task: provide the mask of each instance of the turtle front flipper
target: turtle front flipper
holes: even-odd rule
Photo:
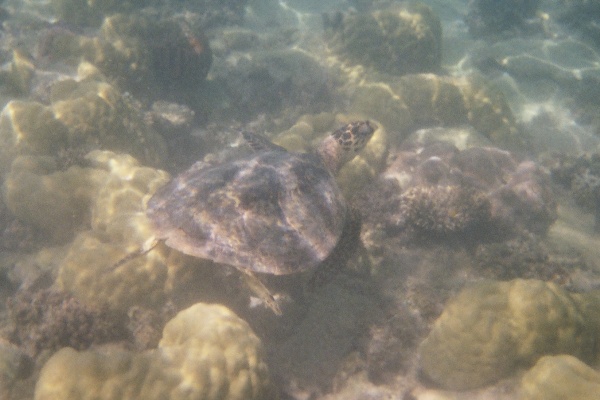
[[[237,268],[242,274],[245,283],[252,292],[269,308],[277,315],[280,316],[283,314],[280,307],[275,298],[268,289],[253,272],[248,269],[241,268]]]

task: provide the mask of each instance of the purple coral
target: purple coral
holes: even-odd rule
[[[444,238],[471,234],[478,238],[495,239],[511,232],[524,231],[543,235],[557,217],[556,205],[548,172],[531,161],[520,162],[509,152],[491,147],[475,147],[461,151],[447,143],[436,142],[424,145],[407,143],[397,156],[383,176],[383,181],[393,181],[399,183],[400,191],[388,197],[387,204],[396,207],[385,215],[384,225],[396,227],[390,231],[414,233],[431,238]]]

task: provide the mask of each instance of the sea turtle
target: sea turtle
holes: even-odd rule
[[[275,313],[281,314],[279,307],[264,285],[254,277],[253,272],[280,275],[296,273],[313,268],[325,260],[340,239],[349,211],[343,195],[333,176],[344,163],[351,159],[367,144],[377,126],[369,121],[358,121],[345,125],[328,136],[313,153],[300,153],[290,152],[256,133],[242,132],[243,137],[255,152],[247,157],[213,166],[200,161],[158,190],[148,201],[146,213],[154,225],[156,240],[164,240],[167,246],[186,254],[233,266],[244,273],[251,288]]]

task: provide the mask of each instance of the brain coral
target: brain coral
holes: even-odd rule
[[[483,282],[465,289],[448,303],[427,337],[419,347],[420,367],[425,377],[446,389],[465,390],[490,384],[512,373],[519,367],[532,365],[539,358],[548,354],[570,354],[586,361],[592,361],[596,355],[595,346],[600,319],[594,308],[600,306],[598,295],[593,292],[584,295],[570,294],[554,284],[535,280],[524,280],[518,279],[507,282]]]
[[[64,348],[52,356],[42,369],[35,390],[35,400],[137,399],[236,400],[269,399],[274,397],[261,343],[248,324],[224,306],[198,303],[179,313],[166,325],[158,348],[139,353],[109,348],[100,350],[78,352],[70,348]]]

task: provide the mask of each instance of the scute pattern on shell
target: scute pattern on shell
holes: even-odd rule
[[[282,150],[261,152],[237,161],[214,166],[199,162],[173,180],[154,195],[148,203],[147,214],[156,226],[157,238],[166,240],[167,245],[189,255],[205,258],[256,272],[279,275],[300,272],[314,267],[324,260],[336,244],[341,234],[346,217],[347,208],[343,197],[331,174],[316,155],[291,153]]]

